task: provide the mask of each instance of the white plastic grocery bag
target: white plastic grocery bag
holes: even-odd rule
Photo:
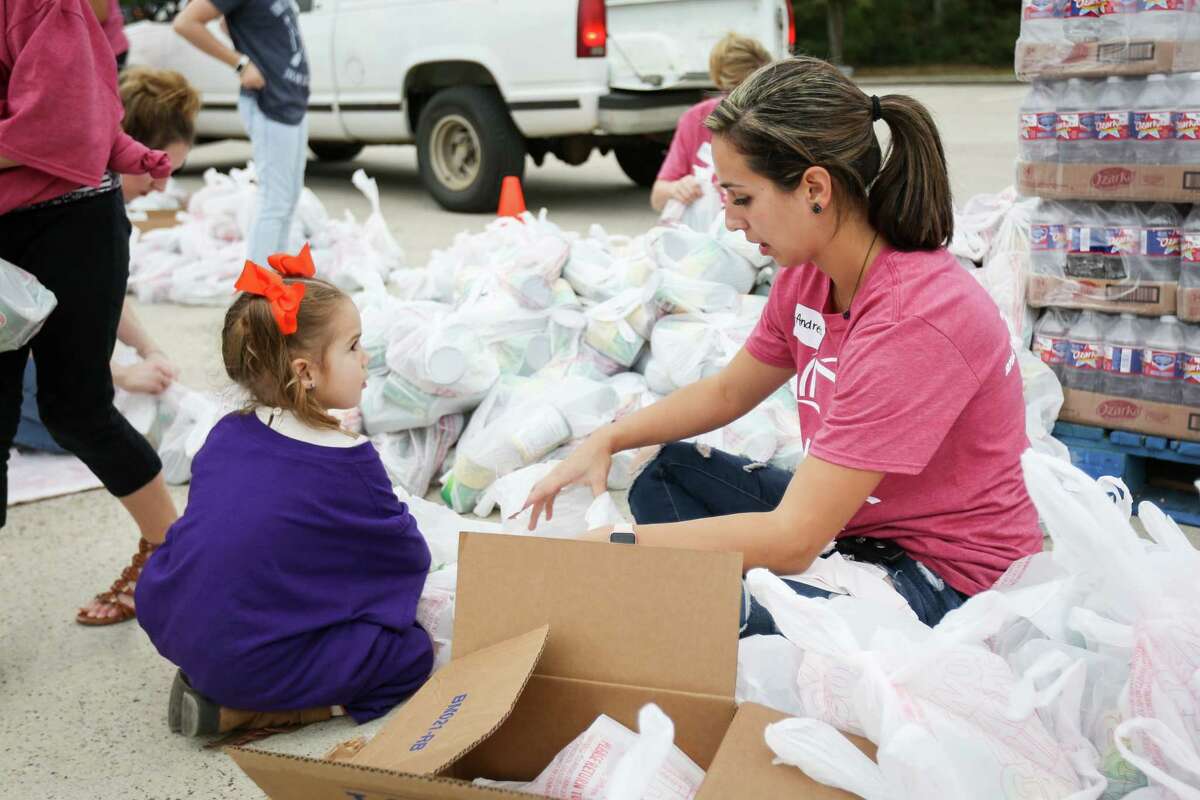
[[[549,766],[532,782],[499,782],[477,779],[475,783],[563,800],[689,800],[695,796],[705,776],[705,772],[673,744],[674,725],[656,705],[644,706],[639,713],[639,735],[605,715],[600,715],[592,725],[556,756]]]
[[[829,731],[815,726],[806,732],[794,730],[776,754],[828,782],[855,790],[870,800],[894,800],[936,797],[975,797],[1053,800],[1096,798],[1097,793],[1081,793],[1082,783],[1061,744],[1055,740],[1034,709],[1027,706],[1014,714],[1013,699],[1018,693],[1018,678],[1006,662],[978,642],[1004,618],[986,614],[965,624],[944,624],[933,630],[880,604],[848,596],[830,600],[801,597],[766,570],[752,570],[746,578],[750,591],[772,614],[784,635],[804,651],[806,664],[814,652],[838,667],[847,717],[820,720],[850,730],[856,728],[878,745],[877,768],[865,760],[832,760],[828,757]]]
[[[30,273],[5,260],[0,258],[0,352],[16,350],[28,343],[41,328],[45,320],[54,309],[57,301],[53,293],[47,289]]]

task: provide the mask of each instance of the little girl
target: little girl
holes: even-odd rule
[[[361,723],[382,715],[421,686],[432,669],[430,636],[415,623],[415,609],[431,562],[428,547],[407,507],[395,497],[378,453],[366,439],[344,431],[328,410],[357,407],[366,378],[367,355],[360,346],[361,322],[355,306],[342,291],[316,278],[307,248],[297,257],[278,255],[268,259],[277,275],[248,261],[235,287],[242,291],[225,315],[222,348],[227,374],[251,397],[248,407],[219,421],[194,459],[188,507],[142,572],[136,588],[137,618],[160,653],[181,668],[171,692],[168,719],[171,730],[193,736],[318,721],[345,712]]]

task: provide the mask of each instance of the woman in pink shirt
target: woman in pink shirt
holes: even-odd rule
[[[704,122],[724,96],[724,94],[700,102],[683,114],[679,121],[670,147],[652,188],[651,204],[654,211],[661,211],[670,198],[689,205],[702,195],[693,173],[693,167],[698,165],[697,152],[702,144],[712,141],[712,134]],[[771,61],[771,55],[757,40],[731,32],[717,42],[710,54],[710,75],[720,91],[725,94],[733,90],[757,69]]]
[[[8,455],[20,418],[23,372],[31,351],[36,359],[38,402],[43,423],[58,444],[78,456],[125,506],[139,526],[143,539],[127,575],[135,573],[177,515],[161,475],[161,464],[155,451],[114,408],[112,375],[109,368],[127,283],[130,227],[122,199],[120,174],[166,178],[172,170],[168,154],[148,149],[121,131],[122,110],[111,48],[87,0],[5,0],[0,5],[0,258],[28,271],[56,295],[57,305],[36,337],[22,349],[0,353],[0,528],[5,524]]]
[[[876,565],[923,621],[933,625],[968,596],[987,589],[1013,561],[1042,548],[1038,518],[1025,489],[1019,459],[1027,447],[1021,379],[1006,327],[986,291],[944,250],[953,222],[950,188],[940,137],[925,107],[907,96],[868,97],[834,67],[815,58],[791,58],[765,67],[720,103],[708,119],[718,177],[727,194],[727,223],[785,266],[774,285],[765,311],[743,350],[719,373],[681,389],[654,405],[599,430],[531,492],[535,520],[564,485],[586,480],[596,492],[604,489],[611,453],[670,441],[634,482],[629,499],[637,524],[632,531],[592,530],[588,538],[742,552],[745,568],[767,567],[805,595],[828,594],[796,580],[831,546],[844,555]],[[783,385],[793,384],[807,457],[790,473],[717,451],[705,452],[679,441],[726,425],[751,410]],[[748,597],[743,604],[743,635],[775,632],[774,620]],[[884,160],[873,125],[882,119],[890,130],[893,146]]]

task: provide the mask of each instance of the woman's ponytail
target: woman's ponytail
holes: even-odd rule
[[[891,135],[891,143],[882,169],[868,192],[868,221],[885,239],[901,250],[933,250],[948,242],[953,234],[954,217],[948,173],[941,139],[929,113],[921,103],[906,95],[887,95],[879,100],[882,118],[888,125]]]

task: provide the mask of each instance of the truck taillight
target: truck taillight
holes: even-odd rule
[[[787,45],[789,52],[795,47],[796,37],[795,21],[794,10],[792,0],[785,0],[786,11],[787,15]]]
[[[579,0],[577,20],[577,58],[603,57],[606,55],[607,28],[605,0]]]

